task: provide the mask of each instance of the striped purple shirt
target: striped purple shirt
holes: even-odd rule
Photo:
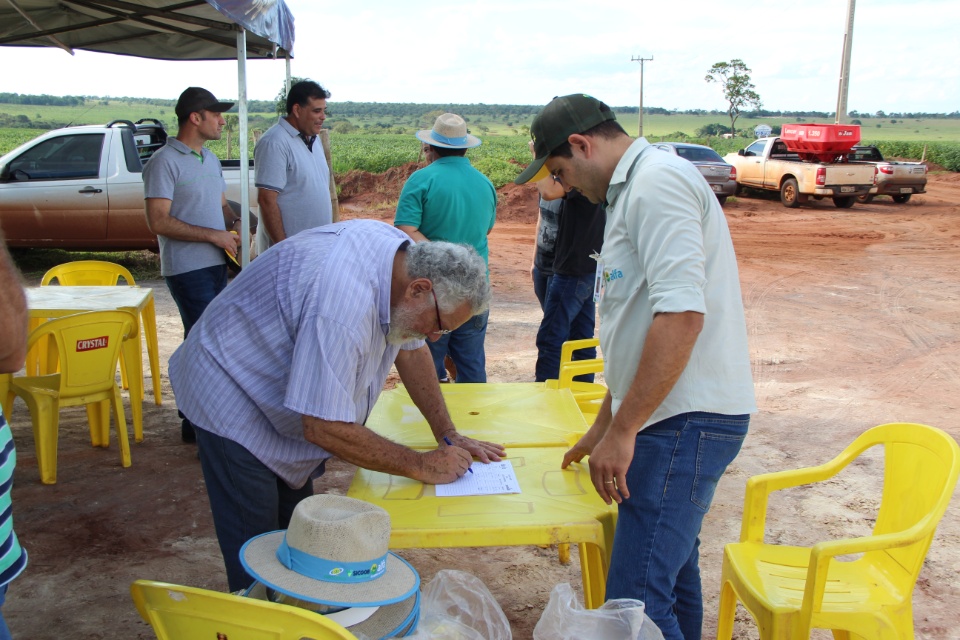
[[[400,348],[385,342],[389,328],[391,280],[395,253],[410,237],[381,221],[353,220],[304,231],[272,247],[250,264],[208,307],[169,362],[169,374],[179,409],[197,426],[241,444],[292,487],[302,487],[319,464],[332,454],[304,439],[302,414],[327,420],[362,423],[367,419]],[[421,347],[424,341],[413,341],[403,346],[410,349]]]

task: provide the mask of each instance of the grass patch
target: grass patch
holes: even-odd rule
[[[50,268],[65,263],[82,260],[97,260],[111,262],[122,265],[130,271],[136,281],[161,279],[159,254],[148,251],[104,252],[80,251],[69,251],[61,249],[34,249],[10,248],[11,257],[25,278],[38,281]]]

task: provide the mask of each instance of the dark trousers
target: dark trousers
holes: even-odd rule
[[[551,277],[544,307],[544,316],[537,334],[536,343],[538,350],[538,358],[536,364],[536,381],[540,382],[558,378],[562,345],[565,341],[582,339],[594,337],[595,319],[595,305],[593,298],[594,273],[582,276],[571,276],[555,274]],[[573,355],[574,360],[596,358],[595,348],[577,350]],[[594,374],[585,374],[575,379],[579,381],[593,382]]]
[[[544,310],[545,306],[547,292],[553,273],[545,272],[534,265],[532,272],[532,278],[535,294],[540,304],[542,310]]]
[[[172,276],[165,277],[168,288],[178,308],[184,327],[184,339],[188,335],[191,328],[197,322],[208,305],[227,285],[227,268],[225,264],[200,269]]]
[[[216,531],[227,574],[229,590],[233,592],[250,587],[253,580],[245,571],[240,560],[240,549],[250,539],[261,534],[288,528],[294,508],[303,499],[313,494],[311,479],[300,489],[292,489],[244,447],[233,441],[196,427],[200,460]]]
[[[166,276],[165,280],[172,297],[177,305],[184,327],[184,340],[211,301],[226,287],[228,282],[226,264],[194,270],[173,276]],[[184,442],[194,442],[194,427],[181,412],[177,412],[181,420],[181,435]]]

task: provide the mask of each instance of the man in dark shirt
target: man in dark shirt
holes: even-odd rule
[[[538,359],[536,365],[536,381],[558,378],[562,345],[565,341],[594,338],[595,316],[594,286],[597,264],[594,255],[601,252],[606,216],[603,204],[594,204],[578,192],[573,190],[564,195],[559,213],[553,270],[544,304],[544,316],[537,334]],[[596,358],[595,348],[577,350],[572,357],[576,360]],[[593,382],[593,373],[575,379]]]

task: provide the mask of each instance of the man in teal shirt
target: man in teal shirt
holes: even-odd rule
[[[394,224],[417,242],[436,240],[470,245],[489,263],[487,236],[494,226],[496,209],[496,191],[490,180],[473,167],[465,156],[466,150],[481,145],[481,140],[467,133],[466,123],[460,116],[448,113],[438,117],[432,129],[417,132],[416,137],[423,143],[428,166],[415,172],[404,185],[398,202]],[[440,381],[448,381],[444,358],[449,355],[455,366],[457,382],[486,382],[484,343],[488,317],[487,311],[472,318],[455,330],[445,334],[435,342],[428,343]]]

